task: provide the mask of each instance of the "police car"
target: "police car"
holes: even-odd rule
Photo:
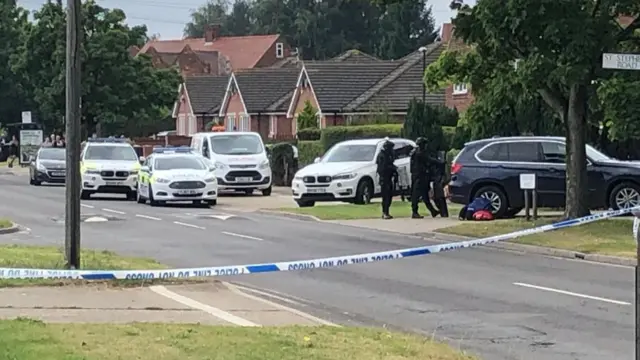
[[[191,201],[195,205],[217,205],[218,184],[214,173],[215,167],[211,166],[208,160],[187,147],[179,148],[155,148],[150,156],[145,160],[138,176],[137,203],[145,203],[149,201],[150,205],[155,206],[169,202]]]
[[[301,207],[309,207],[314,206],[316,202],[339,201],[361,204],[370,203],[371,199],[381,196],[381,188],[377,171],[376,159],[382,148],[383,143],[388,139],[361,139],[341,142],[335,145],[321,158],[316,158],[314,163],[301,169],[296,173],[292,182],[292,192],[294,201]],[[398,168],[399,178],[395,190],[396,194],[406,193],[410,185],[410,163],[409,154],[415,147],[415,143],[409,139],[393,138],[388,140],[394,144],[395,164]]]
[[[110,138],[93,138],[86,141],[82,150],[80,167],[82,182],[82,190],[81,195],[82,199],[89,199],[92,194],[100,193],[119,194],[125,194],[129,200],[136,200],[137,178],[143,158],[138,156],[132,145],[124,139]]]

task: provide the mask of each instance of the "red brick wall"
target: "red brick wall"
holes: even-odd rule
[[[466,111],[469,106],[473,103],[474,99],[470,89],[466,94],[453,94],[453,85],[449,85],[445,91],[445,105],[451,109],[456,108],[458,112],[462,112]]]
[[[183,86],[182,92],[178,100],[178,108],[176,122],[176,127],[177,135],[189,135],[188,130],[188,117],[192,114],[192,110],[189,102],[187,93]]]
[[[291,53],[291,49],[284,38],[280,37],[263,56],[255,65],[256,68],[267,67],[271,66],[282,59],[276,57],[276,43],[283,43],[283,58],[289,57]]]

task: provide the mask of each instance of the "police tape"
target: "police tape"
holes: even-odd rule
[[[609,211],[576,219],[567,220],[538,227],[485,238],[451,243],[353,255],[283,262],[241,265],[157,270],[67,270],[45,269],[9,268],[0,268],[0,279],[72,279],[95,280],[149,280],[158,279],[193,278],[243,275],[260,273],[323,269],[354,264],[362,264],[425,255],[490,244],[523,236],[577,226],[621,215],[640,210],[640,207]]]

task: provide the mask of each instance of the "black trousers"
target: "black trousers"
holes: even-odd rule
[[[393,182],[391,176],[387,179],[381,179],[380,183],[381,187],[382,207],[382,213],[385,215],[389,215],[389,210],[392,202],[393,194]]]
[[[432,214],[438,211],[435,208],[432,204],[429,197],[429,192],[430,188],[429,179],[425,177],[412,177],[412,199],[411,206],[413,214],[417,214],[420,200],[421,197],[426,207]]]
[[[448,208],[445,196],[443,179],[441,178],[436,178],[433,184],[434,190],[434,202],[440,213],[442,217],[447,217],[449,216],[448,212]]]

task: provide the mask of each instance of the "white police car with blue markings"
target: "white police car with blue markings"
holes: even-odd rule
[[[145,161],[139,172],[138,180],[137,199],[138,203],[144,203],[148,202],[153,206],[164,204],[168,202],[183,202],[188,201],[196,205],[204,204],[208,206],[217,204],[218,186],[214,172],[215,168],[204,158],[188,147],[176,148],[155,148],[152,153]]]
[[[314,163],[301,169],[296,173],[292,182],[292,192],[294,201],[301,207],[309,207],[320,201],[340,201],[366,205],[371,199],[381,195],[381,189],[377,172],[376,158],[380,151],[386,139],[361,139],[341,142],[335,145],[321,158],[317,158]],[[415,147],[415,143],[410,140],[397,138],[387,139],[394,144],[395,164],[398,168],[399,178],[399,183],[396,191],[410,187],[410,163],[409,154]]]

